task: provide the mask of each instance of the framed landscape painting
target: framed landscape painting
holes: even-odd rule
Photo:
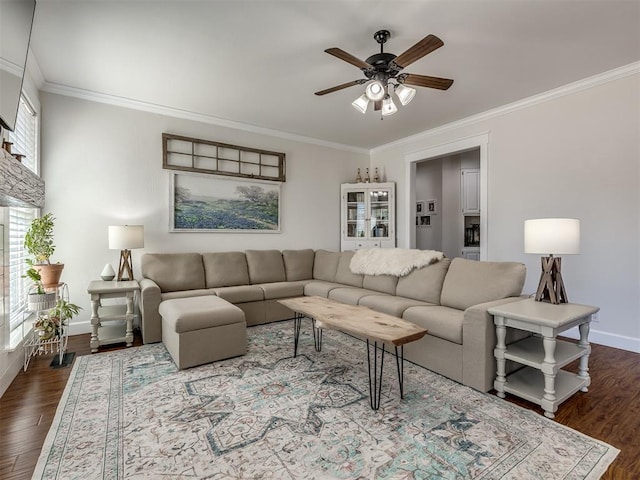
[[[279,182],[239,180],[207,174],[195,174],[173,173],[171,179],[171,193],[170,232],[229,232],[280,233],[280,206],[281,186]]]

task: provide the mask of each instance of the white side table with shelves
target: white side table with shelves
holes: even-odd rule
[[[493,315],[496,328],[497,343],[494,353],[497,364],[497,373],[494,386],[500,398],[505,398],[505,393],[511,393],[541,406],[547,418],[553,418],[559,404],[580,390],[587,393],[590,380],[588,369],[588,360],[591,349],[588,340],[589,328],[593,313],[600,311],[598,307],[575,304],[553,304],[526,299],[490,308],[489,313]],[[535,335],[506,346],[505,342],[507,327],[531,332]],[[556,339],[558,334],[576,326],[579,326],[580,338],[578,344]],[[520,369],[506,376],[506,359],[524,365]],[[577,375],[560,369],[578,358],[580,361]]]
[[[91,297],[91,318],[92,332],[90,342],[91,352],[96,353],[101,345],[126,342],[126,347],[133,346],[133,335],[134,303],[135,294],[139,289],[138,281],[106,281],[98,280],[90,282],[87,290]],[[125,298],[125,304],[111,305],[102,305],[104,299]]]

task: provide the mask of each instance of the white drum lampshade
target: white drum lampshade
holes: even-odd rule
[[[122,225],[120,226],[109,226],[108,231],[109,249],[121,250],[117,281],[128,280],[133,280],[133,275],[131,254],[130,250],[144,247],[144,225]]]
[[[547,301],[554,304],[567,303],[568,300],[561,273],[561,259],[553,255],[580,254],[580,220],[567,218],[546,218],[526,220],[524,226],[524,253],[546,255],[541,259],[542,265],[542,271],[535,299],[537,301]]]

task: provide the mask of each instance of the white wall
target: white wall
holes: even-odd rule
[[[438,214],[431,216],[431,227],[416,227],[416,248],[425,250],[428,249],[442,251],[442,231],[443,225],[441,212],[443,187],[442,176],[442,161],[439,159],[429,161],[420,163],[416,166],[416,197],[417,201],[425,201],[433,199],[437,201]],[[422,214],[427,214],[430,212],[426,211]],[[400,206],[400,201],[396,203]]]
[[[140,224],[145,225],[145,248],[133,251],[134,276],[140,277],[140,256],[146,252],[195,252],[258,249],[287,249],[306,248],[339,250],[340,184],[352,180],[358,167],[364,171],[369,161],[368,155],[355,153],[186,120],[47,93],[40,96],[43,107],[42,169],[46,187],[46,210],[56,217],[55,237],[56,251],[52,259],[66,263],[62,280],[69,284],[71,300],[84,308],[70,332],[87,331],[90,313],[86,287],[90,280],[98,279],[104,264],[110,263],[117,269],[119,252],[108,250],[107,225]],[[169,185],[170,171],[162,169],[162,149],[161,136],[164,132],[286,153],[287,180],[282,186],[281,207],[281,233],[244,234],[236,233],[169,233]]]
[[[525,292],[534,292],[539,276],[539,257],[523,254],[523,223],[525,219],[543,217],[572,217],[581,219],[582,247],[581,255],[563,257],[563,274],[570,301],[595,305],[601,308],[599,322],[592,325],[590,338],[595,342],[640,352],[640,197],[640,75],[636,73],[603,83],[595,82],[585,89],[567,89],[564,94],[548,95],[538,102],[531,101],[518,108],[510,108],[503,114],[484,115],[476,121],[460,122],[459,126],[443,127],[373,151],[371,157],[371,166],[383,168],[389,180],[397,182],[398,206],[407,195],[405,155],[488,132],[488,260],[520,260],[527,265],[528,271]],[[401,207],[397,213],[398,246],[408,245],[404,226],[408,219],[407,212]]]

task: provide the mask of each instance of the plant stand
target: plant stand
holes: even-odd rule
[[[62,330],[62,334],[45,340],[41,338],[36,330],[32,330],[25,342],[23,346],[24,350],[24,364],[23,368],[26,372],[31,359],[36,356],[57,353],[60,365],[62,365],[67,348],[69,327],[66,324],[67,318],[60,318]],[[68,287],[65,283],[61,283],[56,288],[56,301],[61,299],[69,302],[69,296]]]

